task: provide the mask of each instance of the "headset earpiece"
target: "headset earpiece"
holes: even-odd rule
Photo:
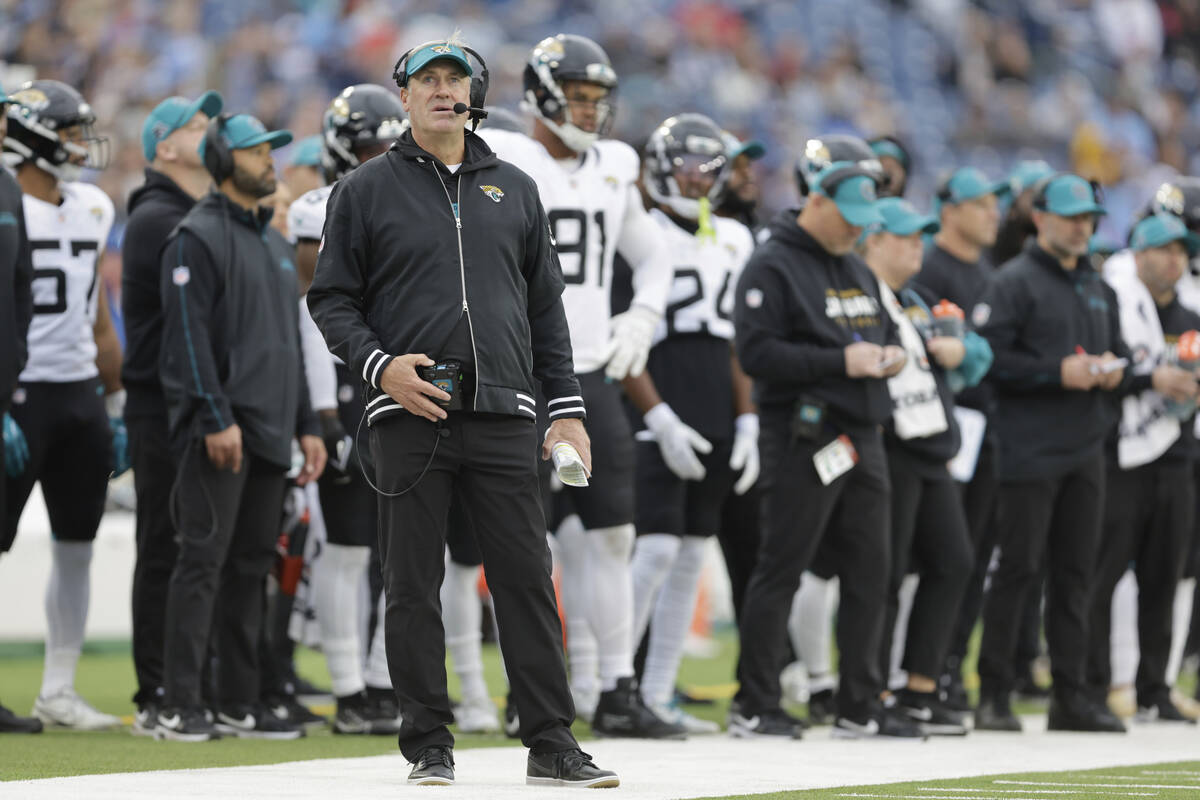
[[[470,86],[469,103],[471,107],[482,109],[485,104],[490,82],[488,69],[485,61],[479,53],[470,47],[462,47],[463,51],[476,60],[480,66],[479,75],[471,77]],[[393,79],[399,88],[406,88],[408,76],[406,68],[408,59],[414,51],[425,46],[421,45],[417,48],[412,48],[401,55],[394,66],[393,73]]]
[[[231,116],[228,112],[222,112],[208,123],[205,135],[205,149],[203,161],[205,167],[213,177],[214,181],[218,186],[233,173],[233,158],[231,150],[224,140],[224,128]]]

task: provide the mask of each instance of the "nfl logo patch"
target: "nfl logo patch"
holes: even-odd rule
[[[184,266],[180,266],[173,269],[172,274],[173,283],[178,286],[185,286],[190,280],[190,271],[188,267]]]
[[[746,305],[750,308],[757,308],[761,307],[763,300],[763,294],[761,290],[756,288],[747,289],[745,296]]]

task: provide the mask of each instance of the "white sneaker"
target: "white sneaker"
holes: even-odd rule
[[[671,724],[683,727],[687,733],[700,735],[709,734],[715,734],[720,732],[720,725],[716,722],[695,717],[677,706],[667,703],[647,703],[647,707],[660,719]]]
[[[119,726],[122,722],[118,717],[98,711],[77,694],[72,687],[67,687],[49,697],[39,695],[32,709],[32,715],[47,725],[63,727],[79,730],[103,730]]]
[[[455,709],[455,721],[459,731],[463,733],[496,733],[501,729],[496,706],[489,698],[485,697],[478,700],[460,703]]]

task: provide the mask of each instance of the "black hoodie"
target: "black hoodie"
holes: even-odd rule
[[[366,382],[368,424],[406,411],[379,388],[379,377],[395,355],[421,352],[438,361],[455,348],[465,325],[475,373],[474,411],[536,418],[534,377],[541,382],[551,418],[584,417],[584,409],[573,367],[569,335],[561,298],[564,283],[545,214],[534,181],[516,167],[497,158],[481,137],[468,132],[463,162],[454,181],[448,178],[448,170],[405,133],[388,152],[363,164],[337,183],[328,201],[325,233],[307,305],[331,350]]]
[[[882,345],[899,343],[892,322],[880,305],[876,278],[856,255],[833,256],[796,222],[796,209],[782,211],[769,225],[770,238],[756,249],[739,279],[735,306],[736,349],[743,370],[755,380],[755,397],[765,413],[789,411],[798,398],[806,395],[827,402],[831,426],[838,432],[856,432],[882,424],[892,415],[892,403],[885,380],[846,377],[844,348],[858,340]]]
[[[128,204],[129,215],[122,246],[122,306],[126,340],[121,378],[127,393],[126,417],[154,416],[166,418],[166,409],[159,372],[159,354],[162,335],[161,271],[162,267],[162,248],[171,232],[195,204],[195,200],[163,173],[149,167],[145,169],[146,182],[131,194]]]
[[[0,341],[5,342],[0,352],[0,409],[5,409],[28,357],[27,332],[33,315],[33,305],[31,284],[34,272],[24,219],[22,193],[15,179],[4,169],[0,167]]]

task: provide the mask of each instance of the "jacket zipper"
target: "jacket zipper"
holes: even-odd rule
[[[476,385],[475,395],[473,399],[472,410],[477,411],[480,377],[480,366],[466,291],[465,268],[462,240],[462,226],[460,214],[461,206],[461,190],[462,178],[460,174],[456,187],[456,195],[457,203],[451,199],[449,194],[435,164],[430,164],[433,168],[437,179],[442,187],[455,218],[462,291],[462,312],[466,315],[475,363]]]

